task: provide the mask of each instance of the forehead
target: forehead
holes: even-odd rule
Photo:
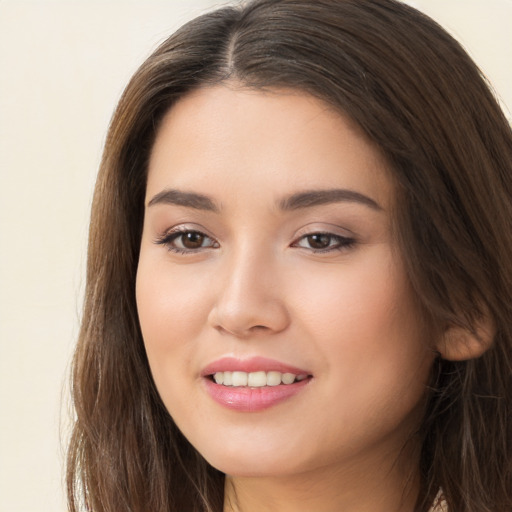
[[[384,207],[390,204],[392,192],[390,174],[382,154],[351,121],[323,102],[306,93],[289,90],[258,91],[226,85],[200,89],[188,94],[175,104],[163,118],[150,156],[147,195],[156,194],[163,188],[192,189],[229,197],[230,190],[236,197],[242,189],[249,189],[260,194],[283,195],[295,189],[346,188],[367,194]]]

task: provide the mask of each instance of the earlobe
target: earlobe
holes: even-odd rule
[[[484,354],[492,345],[495,334],[495,326],[489,314],[486,318],[479,321],[473,330],[460,326],[454,326],[448,327],[437,344],[437,349],[443,358],[452,361],[461,361],[478,358]]]

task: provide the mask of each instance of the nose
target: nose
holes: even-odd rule
[[[283,288],[280,284],[280,278],[277,266],[267,256],[252,254],[240,254],[226,261],[224,266],[215,279],[216,297],[208,319],[211,326],[223,333],[228,333],[241,339],[245,339],[255,336],[278,333],[286,329],[290,320]]]

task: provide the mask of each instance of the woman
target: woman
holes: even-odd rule
[[[185,511],[343,510],[348,511],[509,511],[512,507],[511,379],[512,331],[512,132],[479,71],[458,44],[429,18],[394,0],[256,0],[239,7],[227,7],[193,20],[166,41],[140,68],[126,89],[112,121],[96,189],[91,220],[85,312],[74,362],[73,389],[77,417],[69,452],[68,487],[71,511],[83,501],[90,510]]]

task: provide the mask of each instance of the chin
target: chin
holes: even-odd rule
[[[247,452],[241,450],[234,449],[230,450],[223,450],[222,453],[212,453],[210,450],[208,454],[200,453],[211,466],[227,475],[239,477],[253,477],[284,476],[296,472],[302,465],[298,460],[291,459],[281,452],[265,453],[264,451],[255,449]]]

